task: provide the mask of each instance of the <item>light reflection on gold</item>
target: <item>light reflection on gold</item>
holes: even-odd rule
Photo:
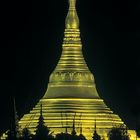
[[[94,121],[96,118],[97,128],[97,132],[106,140],[108,131],[113,127],[124,123],[119,116],[115,114],[108,108],[104,102],[99,96],[97,92],[93,74],[89,70],[83,57],[82,50],[82,45],[80,36],[79,25],[79,19],[76,10],[76,0],[69,0],[69,8],[67,16],[65,21],[66,27],[64,34],[64,38],[62,46],[62,54],[60,59],[55,69],[52,73],[49,80],[48,88],[44,96],[33,109],[29,113],[24,115],[19,122],[21,130],[26,127],[34,134],[37,126],[38,120],[40,113],[40,103],[43,107],[43,112],[44,120],[47,126],[55,133],[65,132],[65,130],[62,126],[62,121],[64,123],[68,122],[68,127],[72,127],[73,121],[73,115],[76,113],[75,123],[77,134],[79,134],[79,121],[82,121],[83,133],[87,138],[88,140],[92,139],[94,128]],[[131,136],[131,140],[135,140],[135,131],[129,130]],[[61,117],[61,113],[67,113],[68,118]],[[71,128],[68,128],[68,132],[71,133]],[[79,117],[82,112],[81,120],[79,120]],[[1,139],[5,139],[5,133]]]

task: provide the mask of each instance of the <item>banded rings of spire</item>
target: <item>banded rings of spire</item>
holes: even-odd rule
[[[64,38],[62,46],[62,54],[58,64],[56,68],[50,77],[50,83],[66,81],[76,82],[91,82],[93,85],[94,79],[94,78],[87,66],[82,53],[82,45],[80,36],[79,25],[79,20],[76,9],[76,0],[69,0],[69,8],[67,16],[65,22],[65,27]]]
[[[94,77],[93,75],[88,68],[83,56],[82,51],[82,45],[80,35],[79,24],[79,20],[76,9],[76,0],[69,0],[69,8],[68,13],[66,17],[65,24],[65,29],[63,42],[62,47],[62,53],[59,61],[55,69],[51,75],[50,78],[49,82],[48,89],[44,97],[47,98],[65,97],[69,98],[74,97],[80,98],[78,97],[87,98],[99,98],[95,88]],[[87,94],[84,93],[89,93]]]

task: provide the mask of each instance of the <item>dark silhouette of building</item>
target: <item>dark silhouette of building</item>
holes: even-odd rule
[[[50,140],[54,139],[52,135],[51,136],[50,131],[48,127],[46,126],[45,125],[45,124],[42,111],[42,104],[39,106],[41,106],[39,120],[36,131],[35,130],[36,133],[34,137],[32,138],[35,140]]]
[[[101,140],[100,134],[99,136],[96,129],[96,121],[95,119],[95,124],[93,136],[93,138],[92,136],[93,140]]]
[[[15,140],[20,138],[21,136],[21,134],[19,130],[19,123],[17,122],[19,122],[16,108],[15,98],[13,98],[13,103],[12,107],[13,107],[12,111],[11,124],[10,128],[7,133],[7,138],[5,139],[10,140]]]

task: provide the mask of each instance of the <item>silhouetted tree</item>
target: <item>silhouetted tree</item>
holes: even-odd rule
[[[87,140],[85,136],[82,134],[81,133],[78,137],[79,140]]]
[[[55,140],[71,140],[71,134],[65,133],[60,133],[56,134]]]
[[[22,131],[22,138],[20,139],[25,140],[30,140],[31,139],[31,135],[30,131],[26,128],[25,127]]]
[[[122,126],[120,127],[115,127],[110,130],[108,134],[109,140],[130,140],[129,135],[128,135],[126,127]]]
[[[7,136],[6,140],[16,140],[16,136],[15,138],[13,131],[9,130],[8,129]]]
[[[86,140],[86,139],[84,139],[85,137],[83,136],[83,137],[81,137],[75,134],[75,135],[69,134],[69,133],[59,133],[59,134],[56,134],[56,137],[55,140]],[[82,138],[83,138],[83,139]]]

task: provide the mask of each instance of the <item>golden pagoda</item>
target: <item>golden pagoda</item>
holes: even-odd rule
[[[67,16],[65,22],[65,27],[64,38],[62,46],[62,52],[61,57],[56,67],[50,76],[47,90],[44,96],[40,100],[37,104],[29,113],[24,115],[19,121],[20,129],[28,128],[34,135],[36,127],[39,120],[40,110],[40,106],[42,103],[42,111],[45,123],[55,135],[57,133],[66,132],[71,133],[73,124],[73,117],[75,121],[75,129],[78,135],[80,132],[80,125],[82,122],[82,133],[86,136],[87,140],[91,140],[93,135],[94,129],[94,124],[96,119],[96,130],[100,136],[106,140],[107,138],[107,134],[112,127],[119,126],[124,123],[119,116],[115,114],[108,108],[104,102],[100,97],[97,92],[94,77],[88,68],[83,56],[82,51],[82,45],[80,36],[79,23],[79,19],[76,10],[76,0],[69,0],[69,8]],[[136,136],[135,130],[129,130],[131,140],[134,140]]]

